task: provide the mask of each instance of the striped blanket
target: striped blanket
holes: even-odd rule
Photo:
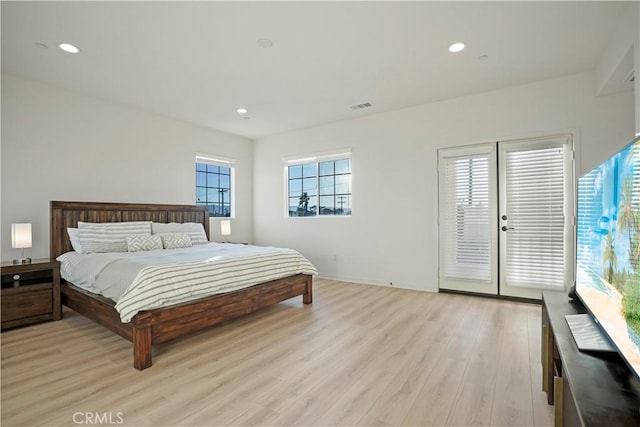
[[[176,304],[194,299],[237,290],[257,284],[301,273],[312,275],[318,274],[315,267],[297,252],[289,249],[270,248],[270,252],[240,257],[233,257],[196,262],[189,262],[170,265],[146,267],[140,270],[133,282],[122,295],[115,307],[123,322],[128,322],[140,311]]]

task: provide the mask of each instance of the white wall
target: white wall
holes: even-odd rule
[[[194,204],[195,191],[194,152],[206,152],[236,159],[236,218],[232,220],[233,240],[252,241],[252,141],[243,138],[168,118],[4,73],[2,79],[1,215],[1,260],[10,260],[19,255],[19,250],[10,248],[10,223],[33,222],[33,248],[26,253],[33,258],[49,256],[49,200]],[[211,240],[220,240],[219,221],[211,219]]]
[[[254,238],[256,243],[292,247],[302,251],[318,268],[322,276],[362,282],[436,291],[438,285],[437,198],[437,149],[480,142],[530,136],[562,129],[579,129],[577,171],[588,170],[629,141],[634,127],[634,93],[626,92],[595,98],[595,74],[587,73],[402,110],[285,133],[256,141],[254,149]],[[353,218],[285,218],[283,157],[319,152],[351,146],[353,153]]]
[[[623,83],[628,76],[630,71],[633,71],[636,79],[634,86],[635,94],[635,127],[634,132],[640,132],[640,85],[637,80],[640,75],[640,4],[636,2],[631,2],[612,35],[596,68],[596,91],[597,95],[608,94],[622,90],[627,90],[629,86]]]

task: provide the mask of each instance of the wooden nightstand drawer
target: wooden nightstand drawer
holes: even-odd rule
[[[1,330],[49,320],[60,320],[62,316],[60,293],[60,283],[59,264],[56,260],[46,259],[37,259],[28,264],[13,264],[5,261],[0,264],[1,282]]]
[[[2,322],[4,322],[46,314],[51,314],[53,305],[53,296],[50,289],[27,292],[22,292],[8,295],[3,292],[1,303],[1,311]]]

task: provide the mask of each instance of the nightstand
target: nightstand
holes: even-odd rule
[[[35,259],[29,264],[23,264],[15,265],[10,262],[4,262],[0,263],[1,283],[1,330],[48,320],[60,320],[62,316],[60,293],[60,278],[59,261],[47,259]]]

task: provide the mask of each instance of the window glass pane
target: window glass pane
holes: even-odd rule
[[[230,168],[228,167],[224,167],[220,166],[219,169],[219,173],[222,174],[226,175],[230,175]]]
[[[332,195],[335,193],[334,188],[334,175],[329,175],[331,176],[320,177],[319,180],[320,185],[319,192],[320,195]]]
[[[336,206],[335,215],[351,215],[351,196],[345,195],[339,195],[335,197],[335,204]]]
[[[215,203],[218,202],[218,193],[216,188],[209,188],[211,187],[207,188],[207,202],[211,203]]]
[[[206,164],[198,163],[196,163],[196,171],[206,172]]]
[[[317,212],[317,196],[309,196],[309,199],[308,212],[307,216],[315,216]]]
[[[289,200],[289,216],[298,216],[298,212],[297,209],[299,205],[299,198],[297,197],[290,197]]]
[[[316,175],[316,165],[317,164],[313,163],[312,164],[308,164],[302,165],[303,169],[303,177],[307,178],[310,177],[315,177]]]
[[[333,161],[329,161],[327,162],[323,162],[319,163],[319,175],[321,176],[326,175],[330,175],[334,174],[334,163]]]
[[[214,173],[219,173],[220,169],[220,167],[218,166],[208,164],[207,167],[207,172]]]
[[[220,185],[218,184],[219,178],[218,180],[219,174],[207,173],[207,184],[205,184],[209,187],[217,187]]]
[[[222,210],[223,208],[222,216],[226,217],[230,217],[230,215],[231,209],[230,204],[224,204]]]
[[[345,159],[341,160],[336,160],[335,163],[335,173],[337,174],[350,173],[351,171],[351,159]]]
[[[314,176],[314,178],[305,178],[301,181],[303,181],[303,192],[307,192],[309,196],[310,195],[316,195],[317,193],[317,180]]]
[[[222,199],[223,203],[227,204],[230,203],[230,193],[228,190],[224,190],[223,192],[222,190]]]
[[[219,186],[222,188],[230,189],[230,176],[228,175],[220,175],[219,178]]]
[[[289,200],[289,216],[314,216],[316,212],[316,196],[309,196],[304,192],[303,195],[296,198],[292,196]]]
[[[202,172],[196,172],[196,186],[206,186],[206,173]]]
[[[293,166],[289,166],[289,177],[290,179],[297,178],[301,178],[302,176],[302,165],[297,165]]]
[[[332,195],[330,196],[320,196],[320,207],[319,214],[322,215],[333,215],[334,213],[334,196]]]
[[[196,202],[199,203],[206,203],[207,199],[206,198],[206,188],[202,187],[196,187]]]
[[[335,175],[335,194],[347,194],[351,193],[350,185],[351,179],[351,175],[350,174],[346,175]]]
[[[302,180],[300,179],[294,179],[289,181],[289,196],[292,197],[298,197],[302,192]]]

